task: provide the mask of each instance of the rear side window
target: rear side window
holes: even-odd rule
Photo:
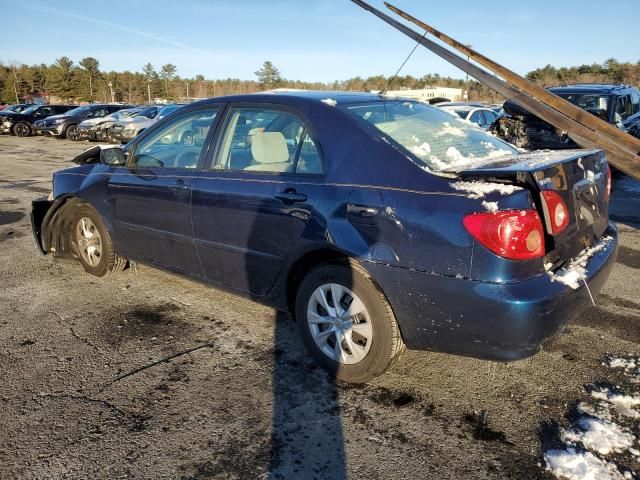
[[[305,125],[299,118],[290,113],[273,109],[251,108],[234,108],[229,113],[224,134],[213,167],[219,170],[239,170],[255,172],[322,174],[322,162],[317,146],[309,134]]]

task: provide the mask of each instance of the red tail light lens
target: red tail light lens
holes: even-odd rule
[[[608,202],[610,198],[612,185],[612,174],[610,166],[607,166],[606,182],[605,199]]]
[[[542,222],[536,210],[510,210],[493,213],[487,212],[470,214],[464,218],[463,223],[469,233],[484,246],[494,253],[505,258],[517,260],[525,260],[545,256],[544,241],[544,232]]]
[[[569,212],[567,206],[558,193],[554,191],[543,191],[542,196],[548,210],[551,227],[551,232],[554,236],[565,230],[569,222]]]

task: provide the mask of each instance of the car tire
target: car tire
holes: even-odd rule
[[[26,122],[20,122],[13,126],[13,134],[19,137],[28,137],[32,135],[32,128],[30,124]]]
[[[65,135],[67,139],[74,141],[79,141],[80,140],[80,136],[78,130],[78,126],[74,124],[72,124],[67,127],[64,134]],[[62,136],[61,134],[61,138],[63,138]]]
[[[78,207],[73,220],[71,230],[72,243],[79,261],[87,272],[98,277],[104,276],[111,273],[123,270],[127,264],[127,260],[116,255],[114,246],[105,225],[100,216],[93,208],[85,204]]]
[[[386,298],[367,272],[355,262],[347,262],[343,264],[328,264],[315,267],[303,279],[297,292],[295,306],[295,317],[303,342],[318,363],[340,380],[350,383],[364,383],[390,369],[405,349],[395,317]],[[333,299],[334,291],[340,298],[337,309]],[[340,337],[340,349],[336,348]]]

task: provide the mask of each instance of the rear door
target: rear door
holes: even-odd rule
[[[323,162],[319,146],[309,123],[295,112],[271,105],[242,106],[236,105],[230,107],[211,162],[196,182],[193,192],[192,213],[195,241],[206,279],[258,296],[268,293],[284,263],[293,250],[312,216],[313,205],[323,181]]]
[[[110,179],[108,185],[108,197],[112,210],[115,241],[125,256],[158,264],[170,269],[198,276],[201,272],[193,239],[190,208],[192,188],[205,159],[209,135],[213,132],[219,111],[219,106],[206,106],[180,115],[170,120],[157,129],[142,137],[133,145],[126,168],[117,170]],[[187,129],[198,133],[190,142],[184,142],[181,133]]]

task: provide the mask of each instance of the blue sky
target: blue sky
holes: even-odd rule
[[[139,70],[148,60],[157,67],[167,63],[175,64],[181,77],[201,73],[210,79],[232,77],[251,79],[264,60],[271,60],[286,78],[327,81],[380,74],[392,75],[414,46],[411,40],[347,0],[184,0],[171,2],[162,0],[58,1],[28,1],[0,0],[3,14],[0,56],[2,62],[50,63],[64,54],[76,61],[85,56],[98,57],[104,70]],[[392,0],[391,2],[519,73],[549,64],[564,66],[605,61],[609,57],[635,62],[640,61],[640,34],[637,15],[637,0],[610,1],[605,5],[576,0],[496,1],[479,0],[450,2],[407,0]],[[433,72],[462,78],[465,74],[420,47],[402,72],[418,76]],[[372,4],[384,10],[382,0],[371,0]]]

